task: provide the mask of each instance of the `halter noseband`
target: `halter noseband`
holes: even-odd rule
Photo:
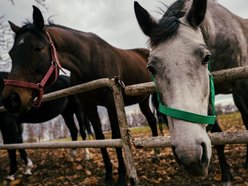
[[[215,124],[216,119],[215,110],[215,95],[214,82],[212,74],[210,72],[210,63],[208,67],[209,69],[209,75],[210,93],[210,103],[212,107],[212,115],[210,116],[202,115],[194,113],[181,110],[169,107],[162,102],[159,95],[159,92],[157,92],[157,95],[159,103],[159,107],[158,109],[161,113],[171,117],[177,119],[200,124]],[[156,83],[154,78],[152,74],[152,78],[157,88]]]
[[[42,101],[42,99],[44,92],[44,88],[47,82],[53,73],[54,73],[54,80],[50,83],[52,84],[56,81],[59,73],[59,70],[62,69],[60,62],[59,62],[56,49],[49,33],[45,30],[45,33],[49,41],[51,48],[51,57],[52,59],[50,68],[48,70],[41,81],[38,83],[25,82],[23,81],[13,80],[5,79],[4,81],[5,85],[15,86],[17,87],[28,88],[38,90],[38,94],[37,99],[33,102],[33,106],[35,107],[39,107]]]

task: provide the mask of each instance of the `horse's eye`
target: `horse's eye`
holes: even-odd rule
[[[209,54],[207,54],[204,58],[202,62],[203,66],[204,65],[208,64],[211,58],[211,55]]]
[[[152,56],[154,57],[149,57],[148,61],[149,61],[147,64],[146,68],[150,71],[151,74],[155,75],[157,72],[158,66],[162,65],[161,64],[161,60],[157,57],[156,57]]]
[[[156,75],[156,71],[154,67],[148,63],[147,65],[147,69],[151,72],[150,73],[154,75],[155,73]]]
[[[43,46],[39,45],[37,45],[34,50],[37,52],[40,52],[43,48]]]

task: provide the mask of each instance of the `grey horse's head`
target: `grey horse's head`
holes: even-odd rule
[[[207,0],[197,0],[191,1],[179,0],[169,7],[161,20],[157,21],[143,8],[135,1],[135,11],[138,22],[144,34],[149,37],[150,45],[150,54],[149,58],[148,69],[154,74],[154,78],[161,96],[161,100],[169,107],[186,111],[202,115],[208,115],[209,95],[210,91],[209,84],[209,78],[208,63],[211,55],[205,44],[203,36],[199,27],[203,21],[205,17],[207,6]],[[168,120],[172,143],[173,152],[177,161],[184,169],[189,174],[195,176],[206,176],[208,173],[208,168],[212,153],[211,142],[207,134],[205,124],[195,123],[169,117]]]

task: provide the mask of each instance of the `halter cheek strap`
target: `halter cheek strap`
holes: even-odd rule
[[[171,117],[177,119],[200,124],[215,124],[216,119],[215,110],[215,104],[214,106],[215,100],[215,95],[214,82],[212,74],[209,72],[209,76],[210,92],[210,103],[212,107],[212,114],[214,114],[210,116],[202,115],[190,112],[177,109],[169,107],[162,102],[159,95],[159,92],[157,92],[158,99],[159,103],[159,107],[158,109],[161,113]],[[157,88],[156,83],[154,78],[152,74],[152,78]],[[210,64],[209,66],[209,70],[210,72]]]
[[[6,79],[4,81],[5,85],[15,86],[17,87],[28,88],[36,90],[38,90],[38,94],[37,99],[33,102],[33,106],[35,107],[39,107],[42,101],[42,99],[44,92],[44,88],[47,83],[47,82],[54,72],[54,80],[50,83],[52,84],[56,81],[59,73],[59,70],[63,70],[62,69],[61,65],[58,59],[57,52],[53,42],[48,32],[46,30],[45,33],[49,41],[51,48],[51,59],[52,57],[51,65],[41,81],[38,83],[34,83],[22,81]]]

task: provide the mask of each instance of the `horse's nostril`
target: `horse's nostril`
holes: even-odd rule
[[[11,104],[13,108],[19,107],[21,104],[21,100],[18,94],[16,93],[12,93],[10,96],[10,98]]]
[[[202,148],[202,154],[201,161],[201,165],[206,166],[204,165],[208,164],[208,159],[209,161],[207,153],[207,147],[206,143],[202,142],[201,144]]]
[[[202,142],[198,147],[199,147],[199,151],[198,156],[193,157],[191,152],[189,150],[187,154],[186,152],[188,151],[184,151],[185,154],[183,156],[182,153],[183,151],[178,150],[177,151],[175,146],[172,146],[172,151],[174,155],[175,159],[176,160],[178,164],[186,166],[188,166],[192,164],[196,164],[200,165],[204,167],[208,164],[209,160],[208,156],[207,147],[206,143]]]
[[[20,96],[16,93],[14,92],[13,94],[12,92],[8,98],[4,100],[4,106],[11,112],[16,112],[19,108],[21,105],[21,101]]]

